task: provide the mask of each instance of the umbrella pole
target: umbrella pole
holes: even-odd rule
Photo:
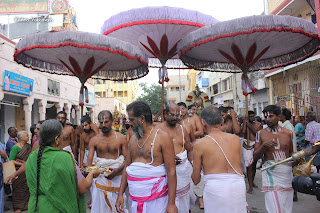
[[[81,91],[83,95],[82,98],[83,104],[84,104],[84,98],[85,100],[84,96],[85,98],[84,89],[84,84],[81,80],[80,98],[81,100]],[[81,125],[81,120],[83,116],[83,109],[84,111],[83,107],[85,106],[81,104],[80,104],[80,112],[81,110],[80,119],[80,123]],[[81,101],[80,99],[79,101]]]
[[[162,81],[161,79],[162,83],[162,87],[161,102],[161,106],[164,107],[164,64],[162,67]],[[161,118],[161,122],[163,122],[164,117],[164,113],[162,109]]]
[[[248,106],[248,97],[246,94],[245,98],[246,108],[246,114],[247,120],[246,120],[249,124]],[[247,145],[249,148],[250,144],[250,140],[249,142],[250,136],[250,130],[248,126],[246,124],[247,140]],[[248,87],[247,82],[248,77],[247,74],[247,70],[243,70],[243,74],[245,79],[245,83],[246,87]]]

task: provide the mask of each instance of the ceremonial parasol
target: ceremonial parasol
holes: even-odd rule
[[[16,62],[30,68],[44,72],[53,74],[74,76],[78,77],[81,83],[80,96],[81,117],[83,113],[83,93],[87,79],[95,75],[94,78],[109,80],[128,80],[140,78],[148,74],[147,61],[147,56],[137,47],[129,43],[113,38],[97,34],[77,31],[59,31],[57,32],[41,32],[28,35],[23,38],[17,43],[14,58]]]
[[[191,32],[207,25],[217,22],[217,20],[210,16],[199,12],[180,8],[166,7],[146,7],[144,8],[134,9],[120,13],[107,19],[101,29],[101,34],[117,38],[131,43],[142,48],[145,51],[149,58],[154,58],[159,59],[161,66],[159,70],[159,81],[162,85],[162,96],[161,105],[163,105],[163,99],[164,81],[168,82],[167,68],[164,66],[169,59],[178,58],[177,51],[177,44],[182,38]],[[180,62],[176,62],[178,63],[184,65]]]
[[[318,32],[314,24],[303,19],[289,16],[267,15],[261,15],[259,16],[251,16],[218,23],[205,27],[191,33],[179,42],[178,47],[178,52],[183,63],[189,67],[200,70],[204,68],[205,70],[231,72],[242,72],[242,85],[243,93],[246,98],[246,113],[248,116],[248,101],[247,96],[251,90],[254,94],[256,90],[247,77],[247,73],[260,70],[265,70],[287,65],[301,61],[315,53],[319,47],[319,37]]]

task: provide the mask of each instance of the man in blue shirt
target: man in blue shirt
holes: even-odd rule
[[[305,127],[301,122],[301,118],[298,114],[296,117],[295,115],[295,122],[297,123],[295,127],[295,132],[297,144],[299,150],[304,149],[305,147],[305,141],[304,143],[305,137]]]
[[[9,137],[9,138],[6,144],[6,153],[9,158],[9,156],[10,152],[12,147],[17,143],[17,139],[16,139],[18,131],[15,127],[9,127],[8,131]]]

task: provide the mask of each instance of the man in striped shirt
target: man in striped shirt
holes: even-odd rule
[[[309,111],[308,113],[307,111],[306,119],[308,122],[305,133],[305,139],[307,146],[307,147],[315,145],[313,144],[320,141],[320,125],[317,121],[316,123],[316,116],[315,112],[311,111]],[[317,156],[314,160],[314,165],[318,166],[317,167],[318,173],[320,169],[320,152],[318,152]]]

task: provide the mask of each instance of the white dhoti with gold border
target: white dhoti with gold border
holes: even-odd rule
[[[177,184],[176,193],[176,197],[175,202],[179,213],[187,213],[192,209],[195,204],[196,197],[193,191],[191,175],[193,170],[192,166],[187,157],[187,152],[186,150],[183,152],[178,154],[177,157],[178,157],[182,160],[180,164],[176,166]]]
[[[112,213],[117,212],[115,206],[118,195],[118,192],[120,188],[121,180],[122,175],[117,176],[110,180],[104,177],[105,174],[94,179],[93,179],[91,195],[92,193],[92,203],[91,212],[97,212]],[[106,159],[97,157],[95,161],[95,166],[103,168],[111,168],[115,169],[120,167],[124,163],[124,158],[121,154],[117,159]],[[126,202],[126,197],[124,193],[124,200],[125,198],[124,206]],[[129,212],[124,207],[126,213]]]

